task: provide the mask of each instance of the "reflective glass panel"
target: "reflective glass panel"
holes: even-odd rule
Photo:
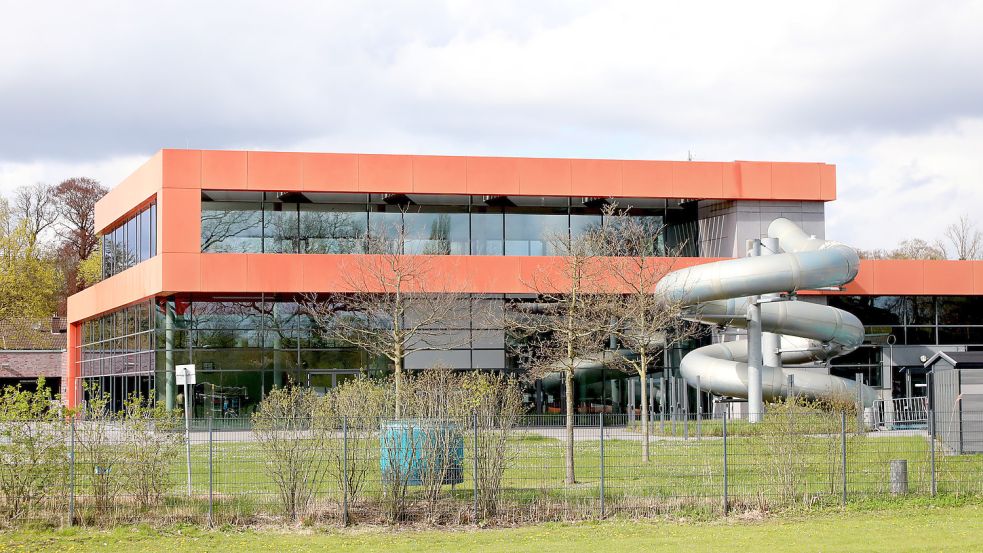
[[[550,212],[534,213],[505,213],[505,255],[514,256],[532,256],[555,255],[554,247],[550,243],[557,237],[563,237],[568,231],[569,218],[564,209]]]
[[[262,205],[258,203],[238,202],[202,202],[201,229],[201,243],[203,252],[261,253],[263,246],[263,220]]]
[[[405,236],[404,252],[408,254],[437,255],[467,255],[469,248],[469,218],[466,212],[451,212],[429,213],[409,212],[404,214]]]
[[[471,255],[504,255],[504,214],[499,210],[490,210],[488,211],[476,211],[471,213]]]
[[[263,222],[264,230],[263,253],[297,253],[298,214],[297,204],[287,203],[265,203],[264,208],[264,217]]]
[[[300,233],[301,249],[302,253],[337,254],[358,253],[367,228],[367,212],[358,206],[344,205],[300,204]]]

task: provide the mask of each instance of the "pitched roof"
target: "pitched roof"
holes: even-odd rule
[[[65,319],[61,318],[41,319],[12,318],[0,320],[0,350],[62,350],[66,348],[67,339]]]
[[[941,352],[937,353],[924,364],[927,367],[934,365],[937,360],[943,358],[947,360],[950,364],[957,368],[983,368],[983,352],[974,351],[972,352]]]

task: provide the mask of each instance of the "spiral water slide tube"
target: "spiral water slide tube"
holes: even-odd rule
[[[687,318],[708,324],[747,328],[751,297],[844,285],[856,278],[860,258],[855,250],[845,245],[809,236],[788,219],[780,218],[770,224],[768,233],[785,253],[721,261],[682,269],[668,274],[655,289],[670,301],[679,301],[686,305]],[[761,365],[761,392],[764,400],[786,397],[791,394],[816,399],[858,398],[857,382],[815,371],[784,366],[825,361],[855,350],[863,341],[864,330],[861,322],[852,314],[829,306],[801,301],[770,301],[759,304],[762,331],[779,334],[777,364]],[[747,398],[749,393],[748,340],[742,340],[714,344],[696,349],[682,358],[680,372],[689,384],[722,396]],[[874,389],[860,383],[859,395],[867,407],[876,399]],[[793,377],[790,391],[788,375]]]

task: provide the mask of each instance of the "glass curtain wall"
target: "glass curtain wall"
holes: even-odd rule
[[[156,204],[152,203],[123,222],[112,230],[106,232],[102,237],[102,269],[103,277],[107,278],[150,258],[156,256]]]
[[[361,195],[361,201],[355,201],[356,195],[319,195],[316,202],[290,202],[297,196],[280,196],[270,193],[243,193],[243,201],[228,201],[229,194],[225,194],[222,201],[202,200],[201,250],[208,253],[307,253],[330,254],[358,253],[366,235],[384,233],[403,236],[402,251],[408,254],[445,255],[541,256],[556,255],[552,237],[578,235],[602,223],[601,208],[583,205],[583,198],[528,198],[524,201],[543,205],[489,205],[478,197],[464,196],[414,197],[415,203],[408,199],[374,195]],[[667,245],[684,244],[683,255],[696,255],[696,212],[685,205],[661,200],[648,200],[650,207],[630,209],[631,216],[644,217],[654,230],[665,228],[665,233],[657,234],[658,252],[665,253]],[[345,203],[331,201],[345,198]]]

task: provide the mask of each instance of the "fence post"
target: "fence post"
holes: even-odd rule
[[[729,506],[728,491],[728,464],[727,423],[729,415],[729,409],[723,411],[722,424],[723,452],[723,511],[724,515],[728,515]]]
[[[474,523],[477,524],[479,520],[479,477],[478,473],[479,467],[479,461],[478,457],[479,451],[478,441],[479,437],[478,426],[478,414],[476,410],[473,416],[473,466],[472,470],[473,474],[473,495]]]
[[[928,411],[929,420],[930,448],[930,460],[931,482],[931,495],[936,497],[937,489],[936,462],[936,431],[934,407]]]
[[[842,483],[842,493],[841,502],[845,507],[847,500],[847,463],[846,430],[846,412],[841,410],[841,461]]]
[[[604,426],[603,411],[599,416],[600,448],[600,484],[599,488],[600,510],[601,519],[605,517],[605,474],[604,451]]]
[[[702,437],[702,403],[701,380],[700,376],[697,374],[696,381],[696,402],[697,422],[697,440],[700,441]]]
[[[214,508],[214,503],[213,499],[214,495],[213,458],[213,418],[209,416],[208,421],[208,523],[210,527],[214,525],[214,520],[213,516]]]
[[[689,439],[689,415],[690,413],[689,396],[688,392],[689,386],[687,382],[683,380],[682,392],[683,396],[683,405],[684,427],[684,439]]]
[[[667,381],[664,373],[660,378],[660,398],[659,402],[660,428],[660,433],[664,435],[665,433],[665,411],[667,396]]]
[[[342,420],[343,445],[342,478],[342,490],[343,494],[342,507],[342,520],[343,526],[347,526],[349,521],[349,513],[348,498],[349,496],[348,487],[348,418],[346,414]]]
[[[858,435],[863,434],[865,431],[864,410],[863,395],[862,396],[863,378],[859,373],[855,375],[855,380],[857,388],[857,413],[858,411],[857,419],[858,426],[857,431]]]
[[[70,416],[70,433],[69,456],[69,504],[68,525],[73,527],[75,515],[75,452],[75,416]]]

